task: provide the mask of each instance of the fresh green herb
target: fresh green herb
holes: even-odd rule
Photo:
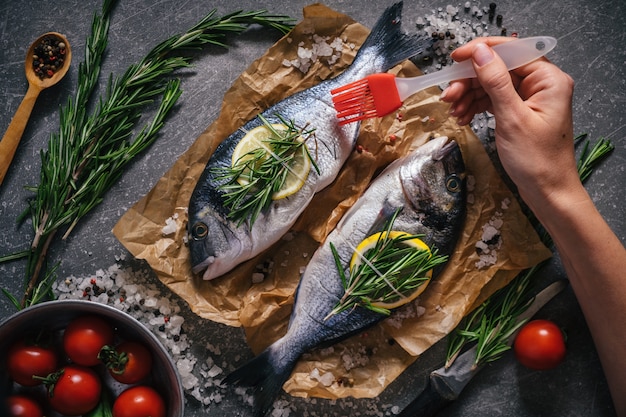
[[[582,182],[585,182],[591,174],[594,167],[614,149],[614,146],[608,139],[600,138],[589,151],[590,142],[586,139],[579,158],[577,166],[580,178]]]
[[[532,276],[542,263],[518,275],[509,285],[497,291],[467,317],[462,322],[451,339],[448,348],[446,366],[450,366],[465,346],[471,343],[477,343],[477,351],[473,367],[477,367],[481,364],[497,360],[505,352],[510,349],[508,340],[524,323],[517,320],[520,314],[524,312],[532,302],[530,295]]]
[[[42,164],[39,185],[31,189],[35,194],[22,218],[31,217],[35,234],[32,242],[27,265],[27,283],[21,307],[41,301],[40,295],[49,285],[40,286],[39,281],[49,282],[54,279],[43,272],[49,248],[59,230],[64,229],[63,239],[67,237],[82,217],[102,201],[106,192],[122,174],[128,163],[152,144],[181,93],[179,80],[169,78],[175,70],[189,66],[192,56],[183,56],[183,51],[200,48],[208,44],[223,46],[227,35],[241,33],[250,25],[255,24],[275,28],[283,32],[290,30],[293,20],[282,16],[268,15],[265,11],[237,12],[216,18],[214,10],[187,32],[170,38],[154,47],[138,64],[130,66],[121,77],[110,77],[105,96],[96,101],[94,106],[89,105],[100,75],[100,66],[107,43],[111,12],[117,0],[104,0],[101,15],[95,15],[92,22],[92,31],[86,43],[85,60],[79,66],[76,94],[60,112],[60,128],[58,133],[51,135],[47,150],[41,153]],[[157,100],[159,104],[151,121],[136,133],[136,126],[142,118],[142,112],[150,108]],[[86,110],[93,106],[93,113],[88,115]]]
[[[477,343],[477,352],[474,363],[474,367],[496,360],[505,352],[510,349],[508,342],[509,338],[523,325],[525,321],[518,321],[519,315],[525,311],[532,302],[531,293],[534,275],[545,263],[545,261],[522,272],[508,285],[496,292],[462,321],[450,339],[447,353],[446,366],[450,366],[466,345],[473,343]],[[590,142],[586,139],[578,161],[578,171],[580,179],[583,183],[588,179],[596,165],[615,148],[609,141],[601,137],[589,151]],[[530,219],[540,230],[540,236],[544,244],[549,247],[554,246],[551,238],[531,214]],[[580,135],[576,140],[585,139],[587,135]]]
[[[270,206],[274,194],[282,189],[292,169],[295,160],[302,155],[310,161],[319,175],[319,169],[308,149],[306,143],[313,134],[315,129],[302,128],[295,125],[293,121],[288,121],[278,114],[277,116],[286,129],[278,130],[264,116],[258,115],[265,127],[270,131],[270,137],[262,142],[262,146],[252,150],[239,157],[232,166],[219,167],[213,170],[217,178],[223,184],[218,188],[224,192],[225,204],[230,210],[228,217],[240,225],[247,220],[253,225],[259,214]]]
[[[397,210],[385,226],[385,231],[381,233],[375,243],[374,247],[359,255],[362,262],[348,271],[350,275],[346,276],[345,267],[341,260],[335,245],[331,241],[330,245],[345,292],[341,299],[335,307],[328,315],[326,319],[345,311],[361,306],[381,314],[390,315],[390,310],[379,305],[382,303],[392,303],[398,300],[409,296],[430,279],[427,273],[436,266],[445,263],[449,257],[438,255],[436,249],[431,252],[426,249],[410,246],[402,242],[422,237],[418,235],[401,234],[391,237],[392,226],[400,210]]]

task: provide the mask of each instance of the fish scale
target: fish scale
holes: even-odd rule
[[[257,255],[279,240],[293,225],[316,193],[332,183],[354,148],[359,128],[359,123],[343,126],[339,124],[330,93],[333,88],[359,79],[369,74],[386,71],[398,63],[423,52],[432,45],[432,38],[415,34],[409,35],[402,32],[399,23],[402,7],[401,1],[387,9],[359,50],[351,66],[338,76],[286,98],[260,114],[271,123],[280,122],[280,116],[300,128],[314,129],[314,134],[306,143],[319,169],[319,174],[312,169],[302,188],[289,197],[273,201],[269,207],[263,211],[251,226],[249,221],[241,223],[228,217],[229,209],[225,202],[224,190],[220,190],[224,180],[219,180],[216,168],[230,168],[234,149],[247,132],[264,123],[258,115],[219,144],[209,160],[195,187],[190,200],[188,230],[190,255],[193,272],[208,280],[221,276],[239,264]]]
[[[254,387],[258,416],[265,416],[269,411],[284,382],[288,379],[299,357],[312,348],[342,340],[379,322],[387,316],[359,306],[329,316],[345,292],[332,249],[333,244],[347,275],[350,259],[359,243],[375,233],[385,230],[389,220],[395,217],[392,229],[412,235],[423,235],[424,242],[441,255],[451,255],[462,230],[465,213],[465,167],[458,143],[443,136],[428,142],[404,157],[391,163],[370,185],[364,193],[346,213],[337,226],[313,255],[302,276],[296,292],[293,309],[287,333],[258,356],[227,376],[225,383]],[[441,267],[433,271],[433,280],[440,273]]]

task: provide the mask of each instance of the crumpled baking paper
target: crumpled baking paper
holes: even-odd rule
[[[224,97],[220,115],[157,183],[149,193],[124,214],[112,232],[136,258],[145,259],[163,283],[189,303],[192,310],[201,317],[232,326],[243,326],[251,349],[256,354],[285,333],[300,274],[315,250],[379,171],[393,160],[434,136],[444,135],[459,141],[472,183],[464,230],[447,268],[416,301],[403,307],[382,323],[330,348],[318,349],[304,355],[283,388],[292,395],[329,398],[354,397],[375,397],[423,352],[453,330],[462,318],[495,291],[505,285],[521,271],[549,257],[551,253],[541,242],[511,193],[499,177],[481,143],[469,128],[459,126],[448,117],[448,106],[439,100],[440,89],[434,87],[412,96],[396,114],[363,122],[356,149],[333,184],[316,196],[288,235],[265,252],[218,279],[206,281],[192,274],[186,242],[187,205],[196,182],[211,154],[220,142],[254,116],[277,101],[339,73],[349,65],[369,31],[348,17],[319,4],[305,7],[303,20],[248,68],[233,84]],[[305,74],[282,61],[296,58],[299,45],[310,48],[314,35],[325,37],[329,43],[338,36],[344,44],[340,59],[330,65],[325,57],[318,59]],[[478,267],[477,243],[481,240],[484,226],[490,223],[498,225],[501,246],[492,265]],[[391,71],[401,76],[418,76],[421,72],[412,64],[407,62]],[[272,265],[264,280],[253,284],[251,277],[259,264]]]

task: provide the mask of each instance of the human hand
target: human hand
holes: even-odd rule
[[[459,124],[464,125],[470,122],[475,114],[488,111],[495,115],[496,125],[495,133],[498,155],[505,169],[518,188],[523,199],[540,201],[579,182],[574,154],[572,114],[573,79],[544,57],[510,72],[500,58],[489,46],[513,40],[503,37],[477,38],[454,51],[451,57],[457,61],[472,59],[478,78],[454,81],[442,94],[441,100],[451,103],[450,114],[458,119]]]

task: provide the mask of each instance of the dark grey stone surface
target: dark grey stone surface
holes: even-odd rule
[[[514,30],[522,36],[553,35],[560,41],[550,58],[576,79],[574,105],[575,133],[588,133],[593,140],[607,136],[617,147],[586,185],[598,207],[622,241],[626,241],[626,190],[624,178],[626,162],[626,119],[624,111],[626,103],[626,4],[623,0],[496,1],[510,35]],[[163,129],[161,137],[148,152],[132,164],[101,205],[86,217],[68,240],[53,249],[53,258],[63,260],[58,270],[59,276],[85,275],[118,262],[118,256],[127,252],[110,232],[121,215],[152,188],[155,183],[217,116],[222,97],[234,79],[278,38],[276,34],[265,31],[251,31],[230,42],[231,48],[227,51],[211,48],[199,54],[192,68],[182,72],[183,93],[176,112]],[[31,239],[30,224],[17,228],[16,219],[26,206],[24,186],[38,183],[39,152],[58,125],[58,109],[75,87],[77,64],[81,59],[93,12],[100,9],[101,2],[92,0],[21,1],[4,0],[0,1],[0,130],[5,131],[26,90],[23,62],[27,46],[42,33],[54,30],[68,35],[76,58],[68,77],[59,85],[41,93],[8,175],[0,190],[0,256],[26,248]],[[457,401],[438,415],[442,416],[615,416],[604,376],[588,330],[573,293],[569,289],[538,314],[554,320],[568,331],[568,352],[565,362],[555,370],[540,373],[522,368],[509,353],[480,372]],[[121,0],[114,11],[108,53],[104,63],[102,85],[108,73],[120,74],[160,40],[187,29],[215,7],[220,15],[240,9],[266,9],[300,18],[305,1],[194,0],[180,1]],[[428,372],[441,364],[446,346],[438,344],[420,358],[378,398],[312,402],[283,395],[295,408],[291,416],[393,415],[392,405],[403,407],[422,389]],[[186,310],[187,323],[199,355],[208,341],[221,347],[220,361],[227,364],[251,356],[240,330],[205,321]],[[329,0],[324,3],[370,27],[391,0],[372,1]],[[252,409],[235,394],[205,408],[189,397],[186,415],[252,415]],[[409,31],[415,31],[415,20],[449,4],[461,7],[465,2],[405,0],[403,25]],[[0,285],[17,293],[22,283],[23,264],[15,262],[0,265]],[[541,274],[548,281],[564,276],[557,256]],[[0,319],[12,314],[13,308],[4,298],[0,298]],[[471,1],[481,7],[489,4]]]

